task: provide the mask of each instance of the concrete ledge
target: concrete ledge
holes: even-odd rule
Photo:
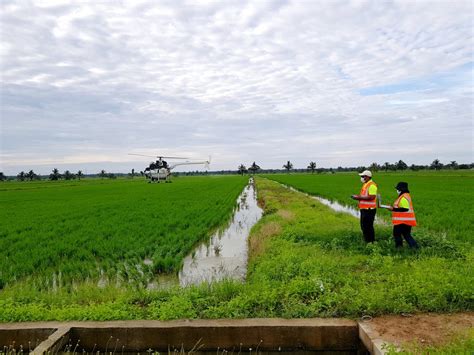
[[[54,326],[32,325],[28,327],[11,327],[6,324],[0,324],[0,352],[5,347],[13,347],[17,349],[23,348],[24,352],[31,351],[57,330]]]
[[[379,334],[372,329],[370,322],[364,321],[359,321],[358,324],[359,333],[359,337],[362,342],[367,350],[374,355],[383,355],[389,352],[384,349],[385,345],[390,345],[390,343],[380,338]]]
[[[344,319],[222,319],[218,320],[184,320],[163,322],[159,321],[123,321],[101,322],[53,322],[0,324],[0,330],[14,331],[20,342],[27,341],[30,329],[56,329],[58,330],[36,348],[34,353],[39,354],[49,351],[56,351],[68,342],[74,345],[80,340],[80,349],[93,350],[117,349],[117,351],[143,351],[149,349],[166,350],[170,347],[190,349],[198,343],[202,344],[201,351],[206,351],[225,348],[230,349],[259,349],[263,351],[291,351],[298,350],[321,351],[357,351],[359,346],[358,327],[355,321]]]
[[[47,353],[57,353],[61,349],[67,344],[69,340],[70,328],[66,326],[60,327],[44,341],[35,348],[31,353],[33,355],[39,355]]]

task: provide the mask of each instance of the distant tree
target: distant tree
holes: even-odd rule
[[[314,170],[315,172],[317,166],[316,163],[316,162],[311,161],[308,166],[307,168],[310,172],[311,171],[312,174],[314,174]]]
[[[53,172],[49,175],[49,179],[55,181],[56,181],[62,178],[61,174],[60,174],[58,169],[55,168],[51,171]]]
[[[77,175],[79,181],[80,179],[81,181],[81,179],[83,176],[83,172],[80,170],[79,170],[76,175]]]
[[[132,180],[134,178],[135,174],[135,169],[132,169],[131,174]]]
[[[33,170],[30,170],[26,175],[27,178],[31,181],[37,178],[37,174],[35,174]]]
[[[289,161],[287,161],[287,163],[283,165],[283,168],[287,170],[288,174],[292,168],[293,170],[293,164]]]
[[[395,164],[396,170],[406,170],[408,167],[408,165],[404,162],[401,160],[400,160]]]
[[[107,174],[105,175],[110,179],[116,179],[116,175],[112,173]]]
[[[7,179],[7,178],[2,171],[1,173],[0,171],[0,181],[6,181]]]
[[[245,166],[246,165],[241,164],[238,168],[238,173],[242,175],[247,172],[247,170]]]
[[[26,177],[26,175],[24,171],[21,171],[17,176],[17,180],[21,181],[25,181]]]
[[[101,178],[105,178],[107,174],[105,170],[101,170],[99,174],[99,175]]]
[[[389,171],[390,169],[391,164],[389,162],[385,162],[383,166],[383,168],[387,173],[388,169]]]
[[[376,172],[381,169],[380,165],[375,162],[373,163],[369,166],[369,170]]]
[[[453,169],[457,169],[458,167],[458,163],[455,161],[451,161],[449,165],[448,163],[449,168]]]
[[[142,171],[140,171],[140,175],[143,176],[144,176],[144,172]]]
[[[66,170],[63,174],[65,180],[71,180],[75,178],[74,174],[73,174],[68,170]]]
[[[258,166],[254,161],[253,164],[248,168],[248,172],[249,171],[253,174],[254,174],[260,170],[261,170],[260,166]]]
[[[413,164],[412,164],[409,169],[413,171],[415,171],[419,170],[419,167],[417,165]]]
[[[430,168],[436,170],[440,170],[443,166],[442,162],[441,164],[439,160],[440,159],[436,159],[431,163]]]

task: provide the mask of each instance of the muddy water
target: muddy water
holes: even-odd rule
[[[198,246],[192,253],[185,258],[182,270],[179,273],[179,282],[181,286],[221,280],[225,278],[244,280],[247,268],[248,248],[247,239],[251,229],[256,222],[261,218],[263,211],[257,204],[256,190],[252,178],[249,183],[238,198],[237,203],[238,204],[231,221],[225,229],[217,232],[207,241]]]
[[[148,289],[159,289],[179,285],[183,286],[200,283],[217,281],[227,278],[239,280],[245,279],[247,269],[248,249],[247,239],[251,229],[258,221],[262,217],[263,211],[257,204],[257,197],[253,179],[250,179],[249,183],[244,189],[237,200],[237,205],[232,218],[227,227],[216,232],[206,241],[200,244],[184,259],[183,266],[177,277],[173,275],[159,275],[148,284]],[[143,263],[150,264],[151,260],[146,259]]]

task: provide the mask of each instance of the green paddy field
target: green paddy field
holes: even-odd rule
[[[359,191],[360,183],[356,174],[294,174],[259,176],[255,177],[259,203],[264,210],[264,216],[254,227],[249,238],[249,264],[246,282],[226,281],[183,288],[176,287],[148,291],[140,281],[142,274],[176,273],[184,258],[198,241],[203,240],[217,228],[224,226],[231,216],[237,197],[247,183],[249,177],[179,177],[171,184],[147,184],[142,180],[88,180],[68,182],[1,183],[0,188],[0,280],[0,321],[147,319],[275,317],[357,317],[416,312],[461,312],[474,310],[473,233],[472,209],[474,176],[472,172],[435,172],[379,173],[374,176],[386,203],[395,199],[394,183],[406,180],[410,185],[420,226],[413,234],[421,246],[419,251],[395,250],[391,236],[391,226],[387,224],[376,225],[377,242],[367,246],[362,240],[358,220],[346,213],[338,213],[308,196],[285,188],[280,182],[309,193],[351,204],[350,195]],[[98,287],[97,282],[103,274],[113,275],[122,281]],[[382,210],[380,216],[388,220],[389,214]]]

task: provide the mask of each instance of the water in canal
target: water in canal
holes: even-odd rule
[[[237,200],[237,206],[230,222],[225,228],[217,231],[207,240],[199,245],[184,259],[183,266],[178,275],[178,280],[175,276],[169,275],[164,275],[160,276],[148,284],[148,289],[164,288],[178,284],[184,286],[206,282],[218,281],[226,278],[240,280],[244,280],[246,275],[248,255],[248,245],[247,240],[251,229],[258,221],[262,217],[263,211],[257,204],[257,193],[253,179],[250,179],[249,183],[244,189]]]

